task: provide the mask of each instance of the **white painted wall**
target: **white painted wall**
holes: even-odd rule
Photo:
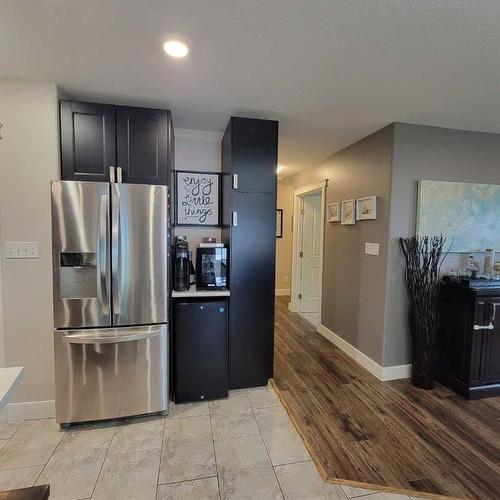
[[[25,367],[24,377],[13,398],[17,402],[53,400],[54,396],[51,248],[50,195],[49,181],[59,177],[58,94],[56,84],[10,80],[0,80],[0,120],[3,124],[0,146],[0,228],[1,276],[3,319],[0,336],[3,329],[5,365],[10,366],[20,365]],[[5,241],[38,241],[40,258],[35,260],[14,260],[4,259]]]
[[[1,256],[3,253],[0,248],[0,368],[5,366],[4,338],[3,315],[3,308],[2,287],[2,275]],[[1,232],[0,237],[1,239]],[[0,165],[1,168],[1,162]],[[0,205],[1,208],[1,202]]]
[[[283,180],[278,180],[277,191],[277,209],[283,209],[283,238],[276,238],[276,295],[289,295],[291,286],[292,260],[292,228],[293,206],[293,179],[285,179]]]
[[[218,132],[181,129],[175,129],[175,170],[221,172],[221,145],[222,133]],[[206,227],[174,227],[174,235],[185,235],[189,242],[190,248],[193,252],[193,259],[196,263],[196,248],[204,236],[209,236],[216,237],[220,242],[221,234],[220,228]]]

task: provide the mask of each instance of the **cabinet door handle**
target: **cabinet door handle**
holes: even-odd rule
[[[117,183],[122,183],[122,168],[118,166],[117,169],[117,180],[116,178]]]
[[[496,318],[496,309],[499,305],[498,303],[494,303],[490,302],[486,305],[488,306],[492,309],[489,310],[491,311],[490,318],[490,323],[494,323],[494,322]]]
[[[492,330],[494,329],[494,325],[491,323],[488,325],[474,325],[473,327],[475,331],[484,330]]]
[[[238,188],[238,174],[233,174],[233,189],[237,190]]]
[[[114,183],[115,181],[115,168],[114,166],[110,166],[109,168],[110,172],[109,179],[110,177],[110,183]]]
[[[233,211],[232,215],[233,223],[233,227],[237,227],[238,225],[238,213],[235,211]]]

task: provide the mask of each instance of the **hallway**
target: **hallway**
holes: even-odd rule
[[[426,492],[426,498],[448,496],[486,500],[498,499],[500,490],[500,398],[491,398],[479,401],[468,401],[439,385],[433,392],[416,389],[406,380],[382,383],[315,331],[314,327],[297,315],[287,311],[288,297],[277,297],[275,341],[275,365],[274,384],[283,403],[324,479],[344,484],[370,484],[381,489],[415,495],[417,491]]]

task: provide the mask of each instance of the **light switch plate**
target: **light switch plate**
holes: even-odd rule
[[[6,244],[6,259],[37,259],[39,256],[39,242],[12,242],[7,241]]]
[[[366,242],[365,245],[365,254],[370,255],[378,256],[379,254],[380,244],[378,243],[372,243]]]

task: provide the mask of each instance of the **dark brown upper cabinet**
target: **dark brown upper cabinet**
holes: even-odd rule
[[[61,176],[63,180],[95,181],[107,182],[110,178],[110,166],[116,166],[116,130],[115,107],[109,105],[67,101],[60,101],[61,151]]]
[[[166,110],[149,109],[130,107],[116,107],[117,146],[117,166],[122,168],[123,182],[130,183],[153,184],[167,184],[167,177],[168,139],[169,135],[167,115]]]
[[[107,181],[119,180],[119,172],[121,168],[121,181],[127,183],[152,184],[167,184],[168,164],[173,158],[169,151],[173,146],[173,135],[170,111],[164,110],[67,101],[60,101],[61,127],[61,176],[63,180]],[[109,176],[112,168],[115,179]]]
[[[276,193],[278,145],[278,121],[232,117],[225,132],[224,141],[227,143],[223,145],[229,153],[232,169],[232,188],[236,191],[251,193]]]

